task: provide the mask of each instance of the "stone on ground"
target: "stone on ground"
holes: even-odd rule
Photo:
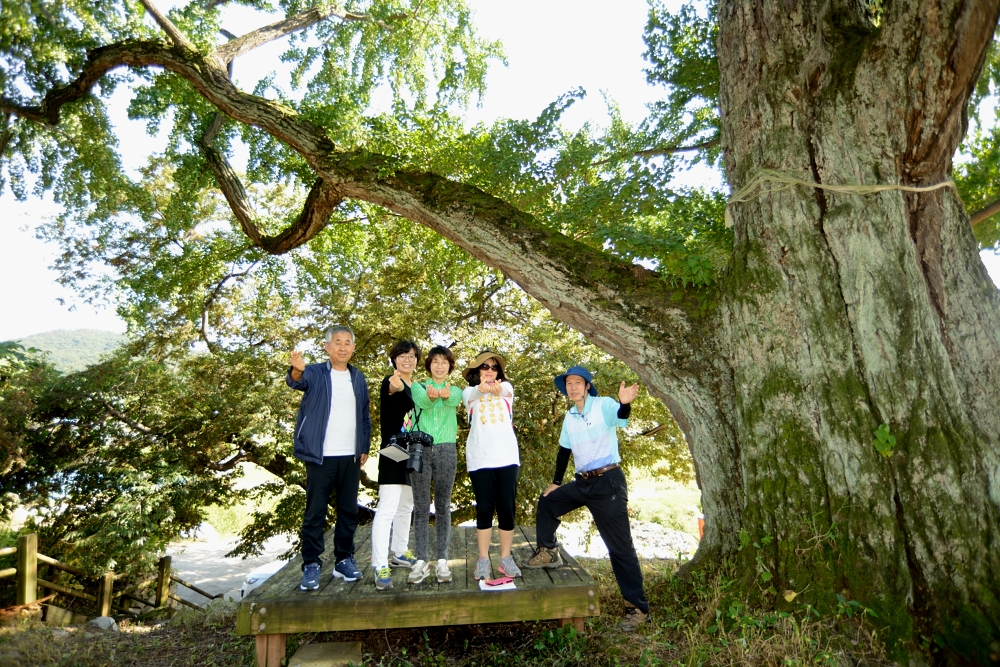
[[[106,616],[100,616],[102,617],[97,617],[89,621],[86,625],[86,629],[95,629],[105,631],[119,632],[119,628],[116,621],[112,617]]]

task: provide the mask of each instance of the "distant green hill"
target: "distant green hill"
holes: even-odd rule
[[[100,330],[87,329],[77,330],[57,330],[36,334],[18,340],[25,348],[32,347],[47,352],[49,360],[61,371],[68,372],[81,370],[99,361],[102,356],[126,342],[127,338],[123,335]]]

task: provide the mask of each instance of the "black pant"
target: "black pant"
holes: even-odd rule
[[[475,494],[476,504],[477,530],[492,529],[494,512],[497,515],[499,530],[513,530],[515,526],[515,507],[517,483],[519,474],[519,465],[513,465],[497,468],[482,468],[469,473]]]
[[[324,536],[328,506],[331,495],[336,494],[336,507],[337,517],[334,533],[334,554],[337,562],[354,554],[354,536],[358,523],[357,497],[360,478],[360,465],[354,456],[324,457],[323,465],[307,463],[306,504],[301,533],[303,566],[310,563],[323,563],[319,556],[325,551]]]
[[[627,486],[624,474],[619,467],[595,477],[581,478],[561,486],[544,496],[540,497],[536,516],[537,544],[548,548],[557,547],[555,533],[560,523],[560,517],[582,506],[586,506],[590,510],[597,528],[609,551],[611,564],[623,598],[645,613],[649,612],[649,605],[644,595],[642,573],[633,544],[627,510]]]

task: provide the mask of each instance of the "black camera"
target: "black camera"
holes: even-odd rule
[[[409,454],[406,467],[408,471],[420,473],[422,470],[422,460],[424,447],[433,445],[433,437],[424,432],[418,431],[411,431],[397,434],[390,436],[388,446],[393,447],[406,449]]]

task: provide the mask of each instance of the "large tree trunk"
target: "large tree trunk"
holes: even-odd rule
[[[723,505],[754,544],[738,556],[751,575],[758,555],[769,570],[775,590],[801,590],[810,601],[829,607],[839,592],[876,611],[898,655],[931,637],[943,661],[987,664],[1000,658],[1000,488],[1000,299],[982,265],[963,205],[951,187],[920,194],[890,191],[872,195],[841,194],[801,185],[774,192],[772,182],[752,201],[731,207],[736,224],[735,252],[719,317],[720,346],[733,371],[738,446],[695,441],[695,460],[715,455],[742,492],[739,505]],[[960,2],[891,3],[876,30],[854,2],[720,2],[721,105],[727,174],[736,189],[765,167],[814,183],[930,185],[947,180],[951,157],[965,129],[965,106],[997,19],[996,2],[969,7]],[[897,439],[892,455],[884,458],[873,445],[876,428],[885,422]]]

